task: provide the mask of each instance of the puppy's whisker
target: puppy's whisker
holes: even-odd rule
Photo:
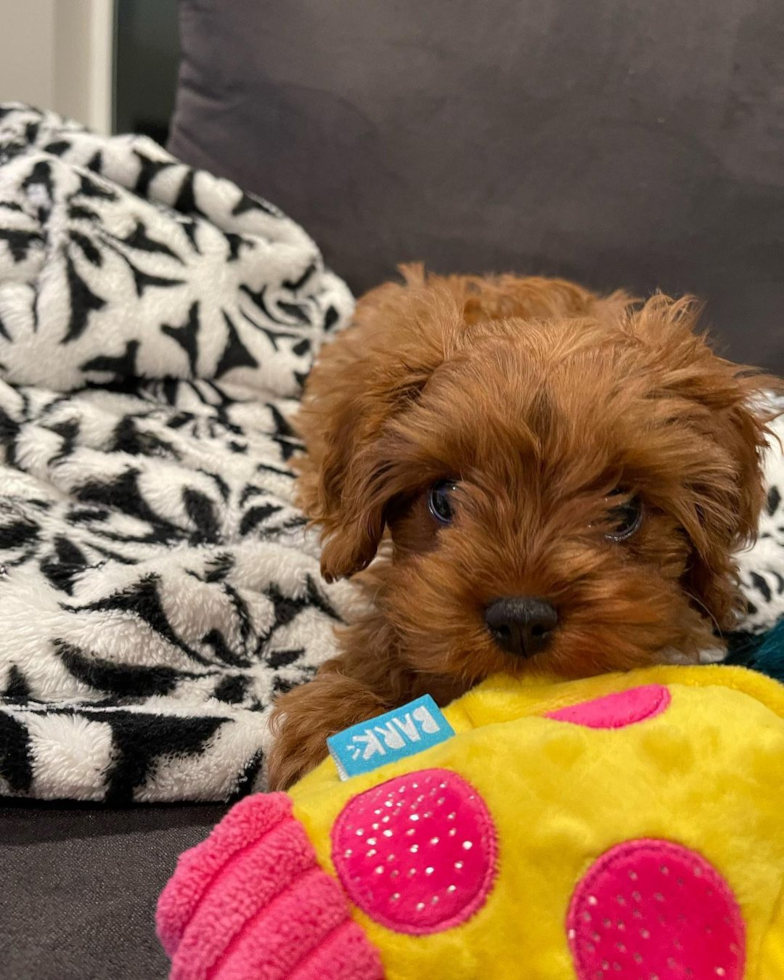
[[[714,614],[710,610],[705,603],[692,593],[684,589],[684,594],[693,602],[703,610],[713,623],[717,633],[720,638],[723,639],[724,635],[720,625]]]

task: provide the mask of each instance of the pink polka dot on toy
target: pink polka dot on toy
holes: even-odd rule
[[[567,918],[568,941],[579,980],[637,980],[654,977],[658,980],[742,980],[745,957],[745,929],[739,906],[727,882],[700,854],[668,841],[642,839],[617,845],[597,860],[575,888]]]
[[[436,932],[458,925],[475,913],[484,903],[491,890],[496,872],[497,834],[486,804],[472,785],[452,771],[441,769],[429,769],[394,778],[352,799],[342,811],[332,829],[332,857],[336,872],[351,900],[375,921],[393,930],[416,935]]]
[[[671,695],[666,687],[656,684],[641,686],[563,708],[547,714],[548,718],[596,729],[622,728],[654,717],[664,712],[671,702]]]

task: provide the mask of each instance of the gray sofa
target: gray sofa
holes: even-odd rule
[[[523,271],[567,275],[599,288],[695,292],[707,302],[706,318],[731,356],[784,372],[784,121],[780,60],[784,15],[777,0],[543,0],[362,0],[292,0],[284,4],[258,0],[182,0],[183,63],[169,147],[178,155],[269,197],[311,231],[335,269],[359,292],[391,275],[399,261],[422,259],[438,271]]]
[[[773,0],[599,0],[591,5],[564,0],[363,0],[288,0],[181,0],[182,67],[169,147],[184,159],[229,177],[276,202],[311,231],[335,269],[359,291],[392,274],[397,261],[423,259],[436,270],[518,270],[569,275],[597,287],[694,291],[703,297],[720,345],[735,357],[784,373],[784,122],[780,91],[781,6]],[[154,902],[180,851],[202,839],[226,808],[189,805],[112,810],[87,806],[9,801],[0,807],[0,934],[5,938],[0,974],[10,980],[151,980],[166,975],[166,962],[153,935]]]

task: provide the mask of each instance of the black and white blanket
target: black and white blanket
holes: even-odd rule
[[[0,729],[0,795],[111,801],[223,800],[262,785],[269,705],[274,695],[304,681],[334,649],[333,626],[350,612],[351,586],[326,584],[319,578],[317,545],[293,503],[293,479],[287,464],[297,445],[288,421],[320,343],[348,320],[353,302],[345,285],[325,268],[317,248],[301,228],[267,203],[223,180],[189,169],[144,137],[101,138],[55,116],[19,106],[0,106]],[[778,452],[769,458],[771,489],[759,544],[742,558],[743,579],[752,607],[745,630],[760,637],[784,613],[784,467]]]
[[[293,481],[287,462],[296,446],[287,420],[322,339],[347,321],[354,303],[346,286],[325,268],[316,246],[300,227],[266,202],[245,194],[232,183],[189,168],[143,137],[99,137],[55,116],[19,106],[0,106],[0,612],[0,794],[122,802],[228,798],[259,782],[267,736],[266,716],[273,695],[305,680],[334,649],[333,625],[344,616],[351,590],[320,580],[316,545],[292,503]]]

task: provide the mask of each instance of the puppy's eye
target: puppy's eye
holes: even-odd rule
[[[456,483],[452,481],[441,481],[433,485],[429,492],[428,501],[428,508],[433,517],[441,524],[450,524],[453,518],[453,511],[451,497],[456,488]]]
[[[608,515],[608,529],[605,533],[606,539],[617,542],[625,541],[638,531],[642,522],[642,502],[638,496],[631,494],[627,490],[620,488],[612,492],[611,496],[623,496],[627,498],[611,508]]]

